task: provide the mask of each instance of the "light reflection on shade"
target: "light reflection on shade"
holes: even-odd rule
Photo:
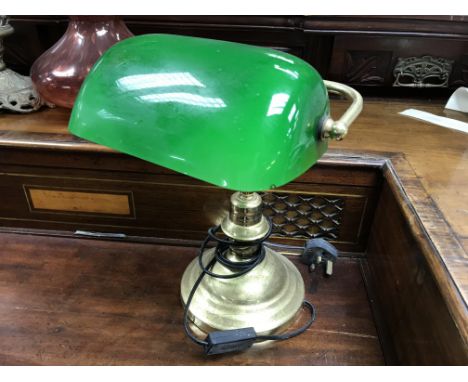
[[[287,74],[296,79],[300,78],[299,77],[299,74],[295,71],[294,71],[287,69],[283,68],[280,66],[276,64],[275,63],[274,68],[283,72]]]
[[[267,112],[267,116],[277,115],[282,113],[290,97],[289,94],[283,93],[278,93],[273,95]]]
[[[124,121],[124,119],[120,117],[113,114],[107,110],[103,109],[102,109],[98,111],[97,114],[98,115],[104,119],[109,120]]]
[[[187,160],[178,156],[173,155],[169,155],[171,158],[185,162]]]
[[[274,58],[280,59],[291,64],[294,64],[294,61],[292,60],[277,54],[273,53],[268,53],[267,55]]]
[[[216,98],[206,97],[194,94],[188,93],[181,92],[177,93],[170,93],[150,94],[137,97],[145,102],[162,103],[168,103],[173,102],[209,108],[222,108],[227,106],[221,98]]]
[[[297,110],[296,104],[295,103],[292,107],[290,112],[288,116],[288,121],[291,122]]]
[[[176,72],[172,73],[155,73],[134,75],[123,77],[117,80],[117,86],[123,90],[127,90],[127,91],[161,87],[178,86],[192,86],[205,88],[206,87],[191,74],[187,72]]]
[[[276,163],[276,159],[275,159],[273,160],[272,160],[270,164],[268,165],[270,166],[267,166],[266,170],[270,170],[275,163]]]

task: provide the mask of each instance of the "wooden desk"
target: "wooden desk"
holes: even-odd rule
[[[303,275],[307,290],[307,298],[317,306],[319,316],[313,326],[303,335],[292,340],[278,343],[266,349],[252,349],[245,353],[206,357],[201,349],[185,337],[181,321],[182,309],[179,294],[180,278],[186,266],[196,255],[196,248],[190,247],[77,239],[11,234],[0,234],[1,246],[0,266],[0,364],[37,365],[303,365],[380,365],[384,362],[360,270],[360,259],[341,258],[334,270],[342,276],[328,279],[307,272],[306,266],[293,259]],[[305,313],[300,323],[307,318]]]
[[[459,119],[468,119],[459,113],[444,112],[442,105],[407,101],[366,100],[363,112],[344,141],[332,143],[328,154],[312,171],[315,182],[339,188],[344,183],[348,190],[358,190],[377,206],[374,217],[369,217],[370,236],[366,234],[353,245],[343,246],[343,250],[366,251],[355,256],[369,260],[370,274],[382,280],[382,285],[378,287],[380,304],[391,301],[382,311],[390,321],[387,336],[401,335],[401,340],[393,345],[396,355],[393,361],[387,357],[387,363],[462,363],[467,359],[468,319],[467,312],[468,290],[468,188],[468,136],[460,133],[397,115],[399,111],[412,107],[442,115],[455,116]],[[75,138],[67,133],[68,112],[62,109],[54,109],[30,115],[0,115],[0,163],[16,163],[33,168],[38,165],[30,154],[22,163],[22,152],[51,153],[49,162],[40,164],[42,173],[52,172],[54,155],[68,161],[66,165],[85,173],[92,166],[103,168],[103,177],[108,177],[117,170],[116,164],[125,162],[128,176],[134,177],[137,171],[154,170],[140,161],[128,161],[126,157],[106,148]],[[332,113],[340,114],[346,104],[340,101],[332,101]],[[372,169],[382,171],[384,179],[381,193],[378,179]],[[92,155],[86,164],[81,163],[77,153],[86,153]],[[173,175],[163,170],[156,175],[162,179],[174,179]],[[441,354],[424,353],[424,349],[437,349]],[[350,168],[350,172],[336,170],[337,165]],[[373,195],[373,191],[380,193],[378,206]],[[303,187],[307,179],[302,181],[291,187]],[[431,336],[437,339],[432,344],[425,343]],[[425,326],[424,322],[436,323],[439,318],[440,324]],[[405,336],[416,335],[406,344]],[[453,343],[458,343],[454,352],[450,353]],[[431,315],[429,321],[422,318],[426,314]],[[379,363],[377,357],[367,363]],[[187,178],[186,184],[196,184]],[[417,306],[418,311],[411,311],[412,306]],[[397,308],[400,301],[405,307]],[[414,349],[420,349],[421,353],[414,353]],[[10,231],[6,225],[2,231]]]
[[[398,113],[409,108],[413,108],[468,122],[468,115],[456,111],[444,110],[443,105],[439,103],[426,103],[414,101],[365,100],[363,113],[352,126],[348,135],[343,141],[331,143],[331,149],[373,152],[387,152],[402,153],[410,164],[426,190],[438,207],[467,253],[468,251],[468,134],[459,132],[399,115]],[[341,101],[333,111],[338,114],[343,108]]]

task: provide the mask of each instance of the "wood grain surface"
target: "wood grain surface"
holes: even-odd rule
[[[310,179],[326,188],[334,183],[339,189],[343,183],[355,187],[378,187],[380,177],[384,178],[387,205],[377,206],[377,224],[371,234],[370,251],[376,262],[370,261],[370,267],[380,281],[380,297],[385,297],[382,306],[387,313],[385,319],[400,322],[405,316],[409,326],[403,330],[401,325],[391,327],[387,334],[399,336],[395,345],[401,363],[462,363],[467,354],[468,324],[467,306],[468,294],[468,158],[468,135],[398,115],[400,111],[410,107],[468,121],[461,113],[444,111],[442,104],[414,101],[366,100],[363,112],[354,124],[345,140],[331,144],[331,148],[314,169],[287,187],[303,187]],[[120,166],[124,166],[130,180],[136,180],[136,173],[148,171],[148,177],[156,176],[160,179],[174,179],[175,175],[169,171],[117,153],[111,150],[73,137],[67,133],[68,112],[57,109],[43,111],[34,116],[0,115],[0,163],[12,170],[29,167],[38,175],[49,176],[51,171],[63,172],[70,168],[77,172],[87,173],[92,166],[100,167],[103,179],[111,179]],[[445,349],[451,341],[458,344],[446,352],[447,357],[436,357],[436,352],[423,356],[426,348]],[[332,113],[336,116],[343,112],[346,102],[332,101]],[[406,295],[384,295],[391,288],[397,288],[400,282],[409,286],[401,289]],[[185,177],[183,183],[192,185],[198,183]],[[393,277],[385,277],[386,267]],[[412,349],[417,349],[422,353],[412,354]],[[385,246],[385,239],[394,238]],[[352,171],[342,171],[347,165]],[[31,153],[37,159],[42,161],[31,160]],[[399,208],[399,213],[395,214],[394,208]],[[412,337],[402,338],[412,332]],[[406,250],[409,257],[403,256]]]
[[[383,344],[388,363],[402,365],[468,365],[468,351],[465,336],[466,320],[467,314],[453,281],[444,270],[444,264],[433,264],[438,261],[425,243],[430,241],[424,238],[425,234],[419,230],[417,218],[409,218],[400,194],[385,181],[376,212],[367,251],[367,256],[370,272],[371,288],[382,319],[377,319]],[[445,244],[456,254],[456,244],[446,240]],[[391,353],[393,359],[388,360]],[[446,303],[450,301],[458,304]]]
[[[210,357],[204,356],[201,349],[184,336],[182,324],[182,308],[179,296],[179,284],[183,271],[197,252],[196,248],[92,240],[59,238],[13,234],[0,234],[0,359],[0,364],[11,365],[247,365],[383,365],[383,358],[360,270],[359,259],[340,259],[335,268],[335,276],[327,279],[318,274],[310,275],[304,266],[294,259],[306,282],[307,298],[317,307],[317,321],[305,334],[288,341],[276,343],[265,349],[254,348],[244,353]]]
[[[323,78],[347,82],[359,87],[367,95],[405,95],[412,94],[418,97],[447,97],[454,88],[467,85],[466,66],[466,52],[468,33],[467,16],[371,16],[307,16],[303,15],[235,16],[204,15],[197,16],[143,15],[122,16],[130,31],[136,35],[152,33],[168,33],[216,39],[269,47],[301,57],[317,69]],[[5,40],[5,61],[8,67],[24,75],[29,74],[30,67],[40,54],[53,45],[64,34],[68,21],[66,16],[49,16],[17,15],[11,17],[11,24],[16,32]],[[449,81],[450,88],[403,88],[393,87],[393,70],[399,58],[412,57],[422,54],[445,58],[454,61]],[[348,64],[336,66],[346,56]]]
[[[346,138],[340,142],[333,142],[330,147],[339,150],[345,149],[368,152],[372,151],[402,153],[414,171],[431,198],[435,203],[460,241],[468,238],[468,134],[463,133],[403,116],[398,113],[409,108],[414,108],[468,122],[468,115],[459,112],[444,110],[442,104],[416,101],[365,100],[362,114],[352,126]],[[345,104],[340,101],[333,104],[331,108],[334,115],[338,115],[345,109]],[[464,245],[465,251],[468,251],[468,246]]]

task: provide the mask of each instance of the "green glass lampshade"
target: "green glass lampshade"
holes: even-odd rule
[[[320,140],[320,127],[329,116],[329,104],[326,86],[315,69],[299,58],[271,49],[221,41],[172,35],[156,35],[129,38],[113,46],[98,61],[87,77],[78,95],[69,124],[70,131],[75,135],[218,186],[239,191],[260,191],[277,187],[289,182],[304,172],[318,160],[327,149],[326,140]]]

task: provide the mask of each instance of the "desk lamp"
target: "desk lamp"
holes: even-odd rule
[[[70,132],[78,136],[215,185],[236,191],[231,197],[230,211],[219,227],[211,228],[198,256],[186,269],[181,282],[181,294],[185,309],[184,323],[186,332],[194,342],[204,346],[206,353],[213,354],[246,349],[256,341],[286,339],[301,333],[312,323],[315,313],[311,304],[304,301],[304,283],[298,270],[288,259],[262,244],[271,232],[271,223],[262,213],[262,200],[257,192],[270,190],[286,184],[308,170],[327,151],[327,139],[342,139],[362,108],[362,96],[348,86],[323,80],[313,67],[297,57],[271,49],[215,40],[169,35],[154,34],[129,38],[111,47],[94,66],[80,90],[69,123]],[[335,121],[329,117],[328,91],[340,93],[353,102],[339,120]],[[296,318],[303,306],[309,309],[312,317],[306,326],[291,333],[286,329]],[[195,336],[187,324],[188,319],[207,335],[205,339]],[[210,241],[215,241],[217,246],[207,249]]]

